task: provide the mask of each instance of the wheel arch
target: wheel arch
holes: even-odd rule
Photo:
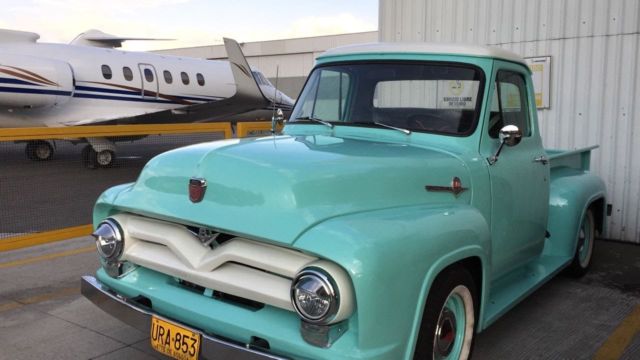
[[[433,284],[439,276],[443,275],[446,271],[459,266],[465,268],[471,274],[476,286],[475,302],[476,320],[476,333],[481,331],[480,325],[483,321],[482,315],[487,293],[486,289],[487,283],[486,278],[488,262],[484,252],[480,247],[470,246],[451,253],[450,253],[431,266],[424,279],[420,293],[420,297],[415,310],[414,324],[412,328],[410,346],[407,350],[406,358],[410,358],[414,352],[429,293]]]
[[[602,235],[606,232],[605,220],[606,200],[606,192],[605,185],[599,177],[587,172],[578,172],[565,169],[556,171],[560,174],[552,174],[552,180],[550,186],[549,215],[548,226],[550,237],[545,245],[544,254],[558,256],[573,257],[576,250],[578,236],[581,220],[589,209],[593,209],[597,228]]]

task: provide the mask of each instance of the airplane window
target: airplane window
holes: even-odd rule
[[[124,78],[128,81],[131,81],[133,78],[133,74],[131,68],[127,67],[123,67],[123,74]]]
[[[112,73],[111,68],[107,65],[102,65],[102,68],[101,66],[103,77],[106,79],[111,79],[112,77]]]
[[[184,85],[188,85],[190,81],[189,78],[188,74],[185,72],[181,72],[181,76],[182,82]]]
[[[153,74],[151,70],[147,68],[145,68],[144,71],[144,75],[147,82],[153,82],[154,78]]]
[[[204,86],[205,82],[204,76],[200,73],[197,73],[196,75],[197,81],[200,86]]]
[[[173,80],[172,78],[172,74],[167,70],[164,70],[163,74],[164,76],[165,81],[167,84],[171,84]]]

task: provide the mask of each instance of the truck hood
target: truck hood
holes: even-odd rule
[[[316,135],[311,136],[284,136],[245,140],[232,140],[194,145],[159,155],[147,164],[135,184],[117,195],[114,205],[126,211],[189,224],[203,225],[234,234],[288,244],[292,244],[307,229],[327,219],[347,214],[393,207],[433,203],[469,201],[471,190],[456,196],[449,192],[427,192],[426,185],[450,186],[453,176],[459,177],[464,187],[470,188],[471,182],[466,165],[457,157],[441,151],[404,144]],[[189,201],[188,186],[190,178],[206,178],[207,186],[203,201],[196,203]]]

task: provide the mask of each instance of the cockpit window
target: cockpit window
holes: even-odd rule
[[[101,68],[102,74],[105,79],[111,79],[112,77],[112,73],[111,69],[107,64],[101,66]]]
[[[458,136],[467,136],[475,130],[478,120],[482,96],[484,77],[480,69],[467,65],[440,63],[417,63],[413,62],[393,63],[382,62],[378,63],[354,63],[319,67],[312,72],[291,115],[291,122],[318,119],[330,122],[337,125],[342,124],[379,127],[387,125],[413,131],[434,133]]]

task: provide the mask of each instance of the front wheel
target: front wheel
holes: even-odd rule
[[[470,355],[475,331],[476,312],[477,306],[476,285],[471,275],[465,268],[457,267],[445,271],[437,277],[432,286],[426,302],[414,355],[414,359],[468,359]]]
[[[573,261],[569,268],[569,273],[575,277],[580,277],[586,274],[591,264],[593,254],[595,238],[595,222],[592,210],[588,209],[582,219],[578,234],[576,250]]]

